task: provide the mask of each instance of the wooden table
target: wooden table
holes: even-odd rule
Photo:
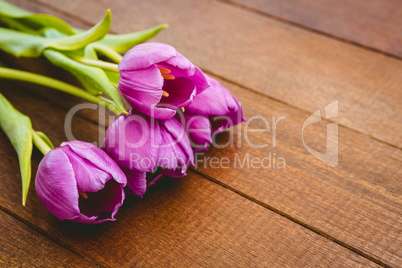
[[[398,0],[321,0],[316,0],[180,1],[35,0],[31,1],[13,0],[12,3],[34,12],[55,14],[77,27],[88,28],[100,20],[108,7],[112,10],[112,32],[122,33],[140,30],[162,23],[169,23],[170,27],[152,40],[171,44],[208,74],[218,79],[241,101],[246,117],[253,120],[230,133],[220,135],[216,141],[221,144],[234,139],[234,145],[224,148],[212,148],[201,158],[199,166],[190,170],[183,179],[164,179],[149,191],[143,199],[129,197],[117,216],[117,221],[99,226],[85,226],[59,221],[39,204],[33,185],[30,190],[26,207],[21,206],[21,186],[17,157],[4,134],[0,132],[0,161],[1,266],[111,266],[196,267],[200,266],[279,267],[330,266],[350,267],[367,266],[402,266],[402,151],[402,2]],[[46,132],[56,145],[66,140],[63,124],[67,110],[81,100],[56,92],[22,83],[0,81],[0,90],[17,108],[31,117],[34,128]],[[73,119],[73,130],[77,140],[94,141],[98,139],[98,111],[86,110]],[[306,150],[306,146],[324,155],[326,149],[327,125],[338,126],[338,163],[323,162]],[[270,157],[277,159],[284,158],[285,168],[234,165],[236,160]],[[207,157],[228,158],[232,164],[227,168],[215,168],[203,164]],[[305,127],[302,140],[303,123],[317,110],[321,110],[322,120]],[[329,120],[324,111],[325,106],[337,101],[339,110]],[[270,131],[260,132],[250,130],[266,128],[266,123],[254,116],[262,116],[268,120]],[[42,155],[34,150],[33,175]],[[30,69],[49,73],[50,69],[31,63]],[[329,145],[336,145],[336,136],[330,136]],[[273,117],[281,119],[273,130]],[[250,144],[268,144],[263,149]]]

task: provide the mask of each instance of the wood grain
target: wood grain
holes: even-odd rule
[[[301,0],[280,1],[272,0],[250,0],[246,1],[234,0],[224,0],[224,1],[238,4],[244,7],[250,8],[260,13],[264,13],[311,29],[374,49],[400,57],[402,57],[402,30],[400,26],[402,25],[402,15],[401,2],[398,0],[371,0],[367,1],[359,0],[343,0],[339,1],[331,0],[316,1],[310,0]]]
[[[111,8],[113,15],[112,31],[121,33],[139,30],[161,23],[169,23],[171,27],[160,34],[155,40],[171,44],[205,70],[302,110],[312,112],[336,100],[339,100],[339,123],[343,125],[396,146],[402,149],[402,136],[398,134],[402,128],[402,89],[402,62],[396,59],[295,27],[224,3],[206,0],[196,1],[170,1],[168,5],[163,0],[141,1],[131,1],[129,5],[124,1],[88,1],[84,6],[80,0],[69,1],[68,5],[62,0],[39,0],[45,4],[70,15],[69,21],[83,21],[92,25],[100,19],[107,8]]]
[[[97,267],[97,265],[93,264],[77,254],[68,250],[64,247],[52,241],[38,233],[37,231],[0,210],[0,245],[1,249],[0,256],[0,267],[64,267],[68,264],[69,267]],[[6,141],[2,138],[2,143]]]
[[[7,189],[0,197],[0,202],[5,209],[9,210],[31,224],[80,253],[106,266],[137,266],[144,267],[157,266],[161,267],[170,266],[186,267],[191,266],[244,266],[326,266],[330,265],[355,267],[376,266],[374,263],[343,247],[233,192],[191,172],[183,179],[165,179],[152,188],[143,199],[129,197],[119,213],[115,222],[98,226],[91,226],[60,222],[46,211],[39,203],[32,186],[29,193],[26,209],[20,205],[20,183],[17,179],[19,171],[15,155],[4,134],[0,131],[0,167],[3,171],[0,180],[0,189]],[[6,85],[2,85],[2,92],[20,109],[31,117],[35,128],[45,131],[57,145],[65,138],[61,127],[65,112],[59,108],[34,97],[28,92],[15,88],[11,89]],[[98,136],[96,126],[78,117],[74,127],[78,132],[79,138],[90,141]],[[34,168],[38,163],[41,155],[35,150],[33,161]]]
[[[400,150],[343,127],[339,127],[339,163],[335,168],[320,161],[306,151],[302,142],[301,131],[303,123],[309,115],[256,93],[248,92],[231,84],[222,81],[242,102],[246,118],[251,119],[248,128],[261,130],[268,129],[261,117],[267,119],[271,131],[259,132],[245,131],[246,125],[217,137],[216,142],[220,146],[229,143],[224,149],[212,148],[207,154],[199,156],[197,171],[226,186],[244,195],[305,224],[370,255],[375,257],[390,265],[400,266],[402,262],[402,238],[401,234],[402,226],[402,154]],[[305,143],[319,152],[325,152],[327,120],[305,128]],[[276,138],[273,138],[273,116],[286,118],[279,122],[276,129]],[[217,165],[215,159],[229,161],[229,165]],[[285,169],[279,164],[282,157],[286,162]],[[264,165],[258,164],[259,160],[266,158]],[[267,148],[257,148],[253,145],[265,145]],[[253,165],[253,158],[257,163]]]

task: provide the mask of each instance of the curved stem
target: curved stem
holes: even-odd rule
[[[100,100],[105,102],[106,103],[110,105],[114,105],[114,102],[111,100],[102,96],[99,96],[99,98]]]
[[[114,104],[110,102],[109,103],[102,99],[98,97],[94,96],[83,90],[77,87],[63,82],[55,79],[40,75],[24,71],[17,70],[9,68],[0,67],[0,78],[24,81],[33,83],[41,85],[67,93],[84,99],[104,107],[112,111],[117,115],[121,114],[123,112]]]
[[[78,62],[79,62],[86,65],[100,68],[106,70],[114,72],[119,73],[118,66],[117,64],[112,63],[104,61],[99,60],[95,60],[77,56],[72,56],[72,58]]]
[[[32,134],[33,142],[37,148],[41,151],[43,155],[45,155],[51,150],[52,150],[48,144],[37,134],[35,130],[32,130]]]
[[[94,43],[93,45],[94,49],[102,54],[108,58],[116,63],[120,63],[123,58],[121,54],[117,53],[115,50],[110,48],[110,47],[100,44],[98,44]]]

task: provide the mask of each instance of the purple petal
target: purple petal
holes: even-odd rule
[[[160,102],[162,98],[162,89],[164,85],[164,80],[159,70],[155,65],[153,65],[144,69],[136,71],[121,71],[120,75],[118,88],[129,104],[137,110],[152,117],[162,119],[172,118],[176,113],[170,105],[166,107],[156,107]]]
[[[212,85],[200,94],[198,94],[190,104],[185,107],[186,113],[190,114],[205,115],[209,116],[212,115],[225,115],[229,113],[233,110],[238,109],[237,103],[235,99],[230,92],[217,81],[207,75],[209,83]]]
[[[160,128],[158,122],[154,119],[150,117],[132,110],[129,115],[119,115],[107,130],[104,145],[106,151],[120,166],[138,171],[146,172],[150,172],[154,170],[157,161],[158,153],[158,147],[161,142]]]
[[[211,86],[201,93],[197,95],[191,103],[185,107],[186,114],[193,115],[201,115],[210,116],[212,134],[219,133],[223,131],[226,128],[239,124],[245,120],[241,106],[234,96],[216,80],[206,75],[207,79]]]
[[[140,172],[124,168],[123,169],[127,177],[128,181],[127,187],[131,190],[133,194],[143,197],[147,189],[147,184],[146,173],[144,172]]]
[[[197,94],[203,93],[202,92],[205,90],[210,87],[211,87],[211,85],[208,80],[206,75],[197,67],[195,67],[195,73],[192,79],[193,79],[196,88]]]
[[[101,149],[89,143],[84,142],[80,141],[71,141],[67,142],[63,142],[62,146],[68,146],[75,154],[93,164],[97,168],[101,170],[110,175],[111,176],[102,181],[103,186],[109,178],[113,178],[116,182],[120,183],[123,187],[127,184],[127,180],[125,175],[117,164]],[[105,177],[102,177],[103,180]]]
[[[148,187],[152,186],[153,185],[163,177],[163,174],[159,174],[149,182]]]
[[[60,147],[60,151],[61,150],[68,156],[70,164],[71,164],[74,172],[78,191],[87,192],[96,192],[104,188],[104,184],[109,180],[113,177],[108,173],[107,173],[100,169],[91,162],[86,159],[84,159],[77,155],[68,147]]]
[[[191,62],[191,61],[186,58],[181,54],[178,52],[177,51],[175,57],[172,57],[166,60],[165,62],[168,64],[181,69],[185,72],[187,76],[193,76],[195,72],[195,67]]]
[[[148,114],[150,114],[151,110],[159,103],[162,97],[162,89],[164,80],[158,68],[154,65],[140,70],[121,71],[119,81],[118,87],[120,91],[127,101],[134,107],[138,110]]]
[[[161,128],[162,142],[159,151],[158,166],[168,169],[176,169],[178,166],[184,170],[185,170],[188,164],[194,165],[193,150],[192,152],[191,146],[185,131],[181,124],[175,118],[171,118],[171,119],[160,121]]]
[[[211,128],[212,134],[215,134],[223,132],[226,128],[232,127],[242,122],[247,121],[246,120],[243,115],[243,111],[240,105],[236,99],[234,99],[235,104],[233,109],[227,114],[223,116],[214,116],[210,117],[211,123]]]
[[[174,117],[174,116],[176,113],[176,111],[171,108],[168,108],[156,107],[149,113],[151,114],[146,114],[154,118],[159,119],[168,119]]]
[[[232,127],[242,122],[246,121],[246,120],[243,115],[243,111],[240,107],[239,110],[230,113],[224,116],[212,116],[211,119],[211,128],[212,134],[215,134],[223,132],[226,128]]]
[[[40,164],[37,173],[35,181],[35,186],[39,200],[45,208],[59,219],[62,220],[68,219],[70,220],[76,218],[80,213],[78,201],[79,199],[78,191],[75,179],[75,174],[67,156],[63,151],[56,148],[45,155]]]
[[[138,70],[146,68],[156,63],[162,62],[167,60],[177,55],[176,50],[171,46],[166,44],[158,43],[144,43],[135,46],[124,55],[123,59],[119,65],[119,71],[130,70]]]
[[[196,151],[206,150],[208,143],[212,143],[211,132],[211,128],[209,118],[205,116],[193,115],[184,115],[184,127],[189,137],[190,142],[195,150]]]
[[[82,213],[81,214],[74,218],[69,220],[76,222],[91,224],[99,224],[108,221],[115,221],[115,218],[109,217],[108,217],[98,220],[98,216],[88,216]]]

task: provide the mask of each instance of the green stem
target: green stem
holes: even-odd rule
[[[115,50],[110,48],[110,47],[100,44],[98,44],[94,43],[93,45],[94,49],[102,54],[111,60],[118,64],[119,63],[120,63],[123,58],[121,54],[117,53]]]
[[[33,83],[45,86],[79,97],[104,107],[112,111],[117,115],[124,113],[116,105],[110,102],[107,102],[99,97],[94,96],[83,90],[79,88],[74,86],[55,79],[40,75],[24,71],[17,70],[8,68],[0,67],[0,78],[24,81]]]
[[[104,70],[106,70],[114,72],[119,73],[118,66],[117,64],[112,63],[104,61],[99,60],[95,60],[77,56],[72,56],[72,58],[78,62],[79,62],[86,65],[100,68]]]
[[[46,155],[52,148],[37,134],[35,130],[32,130],[32,134],[33,142],[37,148],[41,151],[43,155]]]

